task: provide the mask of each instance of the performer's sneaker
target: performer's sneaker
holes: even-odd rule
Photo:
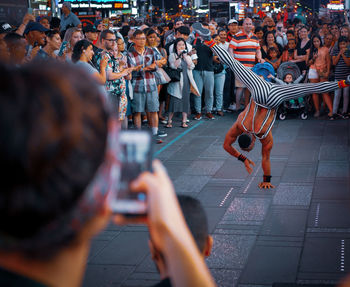
[[[346,80],[345,81],[346,84],[349,85],[350,85],[350,75],[348,75]]]
[[[192,25],[193,30],[200,36],[201,36],[202,39],[206,41],[210,41],[211,39],[211,34],[210,30],[203,27],[201,23],[197,22]]]

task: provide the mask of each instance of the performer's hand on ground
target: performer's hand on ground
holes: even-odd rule
[[[246,160],[244,162],[245,167],[248,173],[251,174],[253,170],[253,166],[255,166],[255,163],[249,159],[247,157]]]
[[[258,184],[259,188],[264,189],[269,189],[276,188],[269,182],[262,182]]]

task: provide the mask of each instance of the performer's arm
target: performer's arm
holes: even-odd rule
[[[243,162],[248,173],[250,174],[253,170],[252,166],[255,166],[254,162],[244,156],[236,149],[231,145],[236,141],[236,140],[238,136],[242,134],[242,131],[238,128],[237,123],[235,123],[226,134],[225,139],[223,146],[224,149],[230,154],[235,157],[239,160]]]
[[[261,139],[262,147],[262,169],[264,173],[263,180],[259,185],[260,188],[274,188],[270,181],[271,181],[271,171],[270,154],[273,144],[273,138],[271,132],[269,132],[268,136],[262,140]]]

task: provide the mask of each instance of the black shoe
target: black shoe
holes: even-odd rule
[[[211,34],[210,30],[203,27],[201,23],[197,22],[192,25],[193,30],[204,40],[206,41],[210,41],[211,39]]]

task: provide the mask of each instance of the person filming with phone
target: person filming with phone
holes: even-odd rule
[[[0,195],[0,286],[44,286],[72,287],[81,286],[92,238],[103,230],[112,217],[116,223],[131,223],[122,215],[112,215],[108,199],[112,189],[118,189],[118,175],[120,165],[114,156],[119,148],[115,139],[118,137],[118,126],[113,124],[113,117],[108,117],[100,90],[94,81],[87,80],[90,76],[79,67],[57,62],[44,61],[41,65],[32,64],[18,68],[7,67],[0,64],[0,75],[3,80],[0,84],[0,139],[0,161],[3,167],[0,177],[3,186]],[[131,183],[132,192],[136,193],[143,192],[147,197],[147,215],[132,221],[147,222],[153,244],[164,256],[167,263],[169,277],[174,286],[216,286],[188,228],[176,197],[174,189],[165,169],[159,161],[154,161],[153,170],[144,172]],[[85,47],[78,42],[82,52],[92,46]]]

